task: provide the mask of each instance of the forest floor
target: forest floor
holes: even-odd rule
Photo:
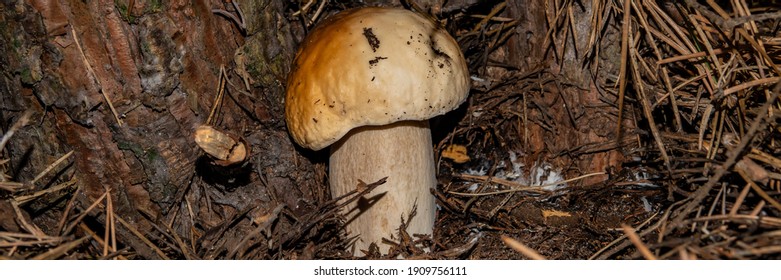
[[[549,0],[540,13],[536,65],[510,61],[519,58],[522,14],[508,1],[452,1],[443,7],[439,1],[420,1],[425,9],[404,1],[406,8],[432,12],[461,44],[473,75],[469,100],[457,110],[431,121],[437,162],[437,216],[434,236],[409,236],[401,229],[390,252],[367,252],[370,259],[667,259],[781,259],[781,108],[779,99],[781,51],[778,7],[758,6],[744,1],[668,2],[651,0],[595,1],[585,8],[582,1]],[[344,235],[338,200],[331,200],[326,183],[327,152],[311,152],[292,145],[281,127],[275,133],[239,133],[253,151],[247,163],[236,167],[221,167],[202,154],[183,177],[187,186],[170,194],[166,205],[135,209],[147,226],[138,226],[114,212],[111,190],[99,195],[80,195],[80,182],[67,170],[77,162],[70,153],[26,176],[19,176],[24,155],[5,152],[5,145],[20,130],[37,122],[28,114],[16,111],[5,116],[0,153],[0,259],[98,259],[102,258],[239,259],[350,259],[349,246],[352,237]],[[355,1],[311,1],[311,5],[290,4],[283,8],[287,28],[305,30],[326,16],[360,4]],[[242,99],[240,92],[248,70],[231,63],[224,74],[230,84],[218,83],[232,93],[222,101],[236,112],[257,113],[242,107],[241,102],[261,102],[260,98]],[[307,169],[290,175],[302,190],[280,192],[277,179],[266,177],[300,165]],[[214,17],[228,22],[238,13],[234,6],[224,2]],[[135,241],[118,237],[116,228],[126,229]],[[275,168],[264,154],[288,165]],[[43,188],[34,186],[41,177],[51,181]],[[632,13],[626,14],[625,3],[631,3]]]

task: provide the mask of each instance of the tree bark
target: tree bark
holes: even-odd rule
[[[596,172],[604,172],[607,167],[618,167],[623,160],[620,150],[613,146],[597,151],[588,151],[587,147],[598,146],[616,141],[617,109],[609,102],[612,97],[605,98],[598,88],[606,80],[604,73],[614,74],[620,62],[616,47],[620,47],[620,34],[610,28],[602,33],[598,46],[604,54],[594,59],[586,55],[592,28],[592,3],[587,1],[569,5],[573,8],[570,14],[557,15],[553,1],[518,0],[507,2],[506,16],[519,21],[515,36],[509,38],[506,46],[506,63],[516,67],[522,72],[529,72],[535,69],[544,69],[555,77],[543,94],[526,92],[528,116],[528,142],[523,151],[530,155],[528,161],[550,161],[553,166],[563,170],[577,170],[575,176]],[[581,183],[587,185],[606,180],[606,175],[587,178]],[[597,60],[599,69],[589,69]],[[569,16],[572,23],[560,19]],[[559,32],[550,33],[551,27]],[[534,162],[527,162],[527,166],[532,166]]]

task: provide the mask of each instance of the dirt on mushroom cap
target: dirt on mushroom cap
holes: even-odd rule
[[[294,65],[287,82],[286,113],[288,128],[292,136],[300,145],[317,151],[332,144],[354,127],[369,125],[382,125],[404,120],[424,120],[451,111],[465,101],[469,88],[469,78],[466,63],[457,43],[446,31],[430,20],[411,11],[388,8],[363,8],[342,12],[326,20],[309,34],[299,50]]]

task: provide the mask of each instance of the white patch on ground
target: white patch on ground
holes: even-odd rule
[[[487,174],[487,170],[485,170],[482,166],[479,170],[475,170],[471,169],[466,170],[465,174],[469,175],[478,176],[484,176]],[[466,189],[471,192],[476,191],[479,186],[479,184],[477,183],[473,183]]]
[[[641,168],[634,171],[636,172],[631,173],[633,178],[629,178],[629,181],[633,181],[635,186],[646,187],[652,187],[657,188],[661,186],[652,183],[652,179],[657,179],[658,177],[652,175],[645,170]]]
[[[482,166],[479,170],[475,170],[471,169],[466,170],[465,174],[469,175],[478,176],[484,176],[487,174],[487,170],[485,170]]]
[[[562,189],[567,187],[567,183],[554,184],[556,183],[565,180],[561,173],[560,169],[555,168],[550,164],[546,162],[536,163],[532,166],[530,177],[531,177],[531,181],[529,185],[534,186],[539,186],[548,185],[542,188],[549,191],[554,191]]]
[[[522,185],[533,186],[546,186],[542,188],[548,191],[554,191],[563,189],[569,186],[565,183],[557,183],[566,180],[563,176],[560,168],[555,168],[552,164],[545,162],[535,162],[528,170],[522,159],[523,155],[520,156],[513,151],[509,151],[508,160],[502,160],[496,163],[495,169],[496,171],[493,177],[514,182]],[[487,171],[485,167],[480,167],[480,170],[470,169],[463,172],[468,175],[479,176],[487,176]],[[472,183],[467,188],[468,191],[473,192],[477,190],[481,183]],[[494,188],[499,187],[493,184]]]
[[[649,201],[645,198],[647,197],[641,197],[641,200],[643,203],[644,210],[647,212],[652,212],[653,210],[653,208]]]

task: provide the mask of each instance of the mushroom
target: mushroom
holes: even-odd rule
[[[249,154],[248,146],[243,139],[234,136],[216,129],[209,125],[200,125],[194,134],[195,142],[202,150],[215,159],[214,163],[223,166],[233,165],[239,163],[244,162]]]
[[[382,242],[382,238],[398,237],[397,230],[404,218],[409,234],[432,234],[436,212],[435,201],[430,189],[436,187],[433,147],[428,120],[457,108],[466,98],[470,87],[467,65],[457,42],[440,26],[429,18],[407,10],[391,8],[370,7],[344,11],[326,19],[308,34],[298,51],[286,85],[286,117],[288,129],[293,139],[303,147],[318,151],[330,145],[329,182],[332,196],[337,197],[356,189],[360,182],[370,183],[387,177],[387,182],[344,209],[348,234],[358,234],[354,255],[361,256],[371,243],[376,243],[382,252],[387,252],[389,245]],[[406,221],[414,206],[417,214],[410,220]]]

